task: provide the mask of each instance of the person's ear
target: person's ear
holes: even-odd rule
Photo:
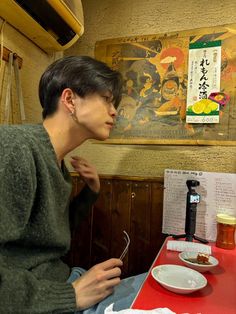
[[[75,108],[74,99],[74,95],[73,91],[69,88],[65,88],[67,89],[64,89],[61,95],[61,101],[64,105],[64,108],[70,113],[74,113]]]

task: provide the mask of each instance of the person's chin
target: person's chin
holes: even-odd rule
[[[101,134],[99,135],[94,139],[101,141],[104,141],[108,139],[110,134]]]

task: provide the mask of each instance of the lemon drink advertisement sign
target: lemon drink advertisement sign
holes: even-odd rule
[[[221,41],[213,41],[211,42],[198,42],[189,45],[188,74],[187,104],[186,109],[186,123],[219,123],[219,104],[207,98],[213,92],[219,92],[220,90],[221,57]]]

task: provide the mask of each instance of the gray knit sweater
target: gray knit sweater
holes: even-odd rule
[[[60,313],[64,311],[69,312],[75,310],[75,293],[71,284],[66,283],[70,270],[60,259],[68,250],[70,245],[69,210],[69,199],[71,191],[71,180],[68,172],[63,164],[62,170],[58,165],[55,153],[47,133],[42,125],[23,125],[21,126],[0,126],[0,133],[0,313],[19,313],[23,314],[32,313]],[[79,196],[75,203],[81,205],[81,211],[87,211],[95,199],[94,194],[86,187]]]

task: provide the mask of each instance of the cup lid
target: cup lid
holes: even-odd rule
[[[217,222],[226,224],[230,224],[231,225],[236,224],[236,217],[226,214],[217,214]]]

